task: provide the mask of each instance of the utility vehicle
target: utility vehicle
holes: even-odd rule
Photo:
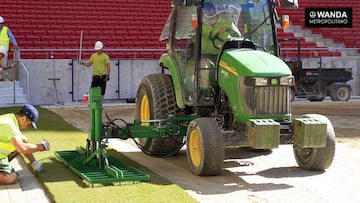
[[[280,44],[279,48],[281,53],[281,42],[292,42],[296,43],[297,51],[297,57],[283,57],[283,59],[289,66],[295,78],[295,84],[292,88],[291,100],[293,101],[295,97],[302,98],[306,98],[310,101],[323,101],[326,96],[330,96],[331,101],[349,101],[351,94],[351,86],[347,82],[353,79],[352,72],[352,68],[343,68],[339,67],[333,68],[323,68],[322,57],[313,57],[312,61],[313,60],[318,60],[319,67],[305,68],[303,66],[303,59],[301,56],[301,44],[299,39],[295,38],[288,38],[280,41]]]

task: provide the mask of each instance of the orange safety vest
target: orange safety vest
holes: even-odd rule
[[[10,39],[8,35],[8,27],[4,26],[3,27],[0,34],[0,46],[4,46],[7,50],[9,49]]]

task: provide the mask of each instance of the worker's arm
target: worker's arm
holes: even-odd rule
[[[110,63],[109,63],[107,64],[106,65],[106,75],[110,75]]]
[[[106,81],[109,81],[110,79],[110,63],[107,63],[106,66]]]
[[[88,61],[89,62],[80,62],[80,64],[84,66],[89,67],[92,65],[92,62]]]
[[[5,66],[0,63],[0,68],[3,68],[5,70],[13,68],[17,67],[16,66],[16,64],[14,63],[9,66]]]
[[[15,147],[17,152],[25,154],[28,154],[40,151],[42,151],[46,150],[46,148],[44,144],[35,144],[27,143],[27,140],[25,136],[23,135],[17,135],[13,137],[12,137],[10,141],[14,146]]]
[[[8,28],[7,32],[8,30],[8,35],[10,39],[10,40],[13,45],[15,49],[19,49],[19,47],[17,41],[15,37],[9,28]]]

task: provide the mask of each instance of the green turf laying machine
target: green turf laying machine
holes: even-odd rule
[[[126,173],[127,168],[105,154],[106,138],[134,139],[141,151],[150,156],[165,157],[174,155],[186,144],[187,161],[191,172],[198,176],[217,175],[222,171],[224,160],[224,152],[226,147],[244,147],[259,150],[270,150],[276,148],[281,144],[292,144],[296,161],[301,168],[309,170],[324,170],[331,165],[335,152],[335,134],[331,122],[324,116],[316,114],[306,114],[294,119],[291,115],[290,97],[291,87],[295,81],[289,68],[278,56],[278,44],[275,24],[289,18],[277,16],[276,8],[281,4],[276,0],[172,0],[172,9],[159,40],[167,40],[167,53],[163,54],[159,60],[160,67],[164,69],[163,73],[147,75],[140,82],[137,93],[135,119],[133,123],[120,127],[113,124],[101,124],[101,104],[100,95],[93,89],[90,93],[91,129],[86,149],[67,152],[57,152],[58,156],[75,172],[92,183],[118,182],[127,179],[145,181],[149,178],[141,174]],[[297,8],[297,0],[284,0],[282,5],[288,8]],[[98,181],[92,175],[94,169],[109,179]]]
[[[135,169],[125,165],[120,161],[108,155],[106,150],[107,139],[105,139],[102,122],[102,103],[101,88],[90,88],[90,123],[89,136],[86,142],[86,148],[80,147],[76,150],[66,151],[56,151],[54,155],[59,159],[75,173],[86,181],[92,185],[97,183],[104,184],[127,181],[147,181],[150,177]]]

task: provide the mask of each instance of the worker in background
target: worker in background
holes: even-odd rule
[[[7,52],[9,51],[10,43],[10,41],[13,45],[15,49],[15,50],[19,50],[19,47],[17,41],[15,37],[11,31],[8,27],[4,25],[5,23],[4,17],[0,16],[0,46],[4,46],[6,48]],[[8,57],[7,56],[0,59],[2,60],[1,63],[6,64],[7,64]]]
[[[104,46],[102,42],[98,40],[95,44],[94,48],[96,52],[92,54],[88,62],[80,62],[83,66],[89,67],[93,65],[92,78],[91,87],[101,87],[101,92],[102,98],[103,100],[106,88],[106,84],[110,79],[110,61],[109,56],[105,53],[103,51]]]
[[[8,80],[6,78],[6,74],[5,70],[10,69],[15,67],[15,63],[9,66],[8,67],[6,63],[5,65],[1,59],[5,57],[7,57],[7,51],[5,47],[4,46],[0,46],[0,78],[1,76],[0,81],[4,81]]]
[[[50,150],[50,146],[49,142],[45,140],[41,143],[37,144],[33,144],[29,143],[26,137],[21,132],[21,130],[26,130],[31,126],[35,129],[37,128],[35,122],[38,120],[39,116],[38,110],[32,105],[26,104],[15,114],[11,113],[0,115],[0,184],[13,184],[17,182],[17,174],[14,169],[10,164],[10,161],[20,153],[21,153],[27,158],[31,165],[34,171],[39,172],[43,171],[43,165],[34,158],[33,153],[41,151]]]

